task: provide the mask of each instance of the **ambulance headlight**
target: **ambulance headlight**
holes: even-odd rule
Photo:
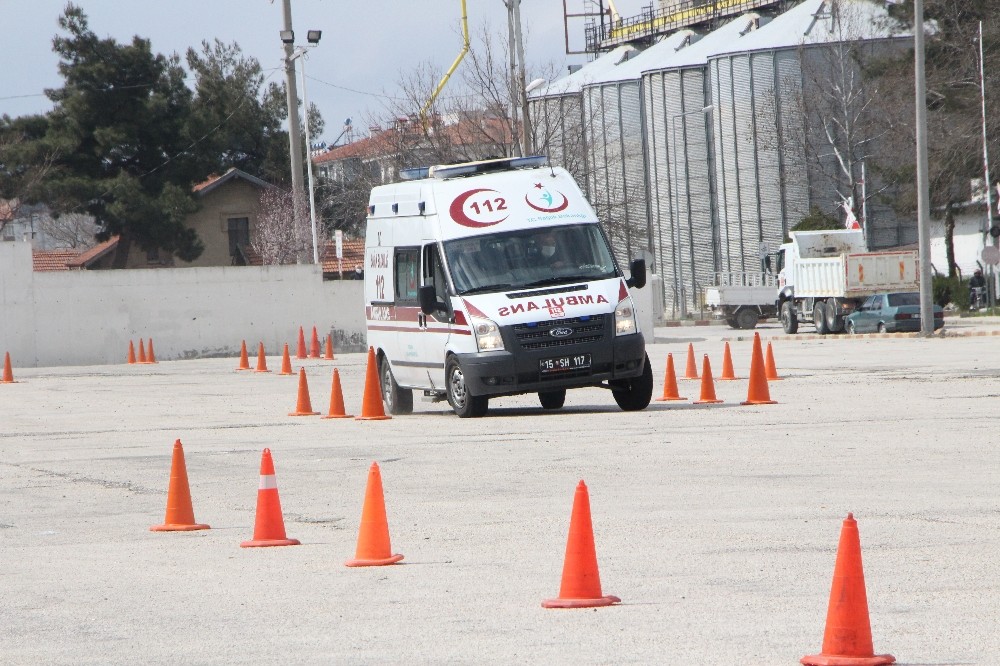
[[[491,320],[483,318],[471,317],[472,326],[475,336],[479,352],[494,351],[500,351],[504,350],[504,345],[498,325]]]
[[[615,312],[615,324],[616,336],[617,336],[637,333],[637,324],[633,306],[630,299],[626,299],[618,303]]]

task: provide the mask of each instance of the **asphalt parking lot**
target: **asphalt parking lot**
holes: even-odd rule
[[[459,420],[441,403],[416,402],[416,414],[375,422],[287,416],[296,403],[296,378],[234,371],[236,358],[129,365],[17,369],[16,384],[0,385],[0,660],[6,663],[347,663],[356,664],[481,663],[796,664],[801,656],[820,652],[841,523],[849,511],[858,519],[875,653],[892,653],[902,665],[1000,664],[1000,361],[1000,337],[968,334],[1000,330],[997,322],[950,322],[944,338],[787,339],[773,323],[758,329],[773,345],[780,380],[768,386],[774,405],[746,406],[747,381],[715,382],[718,405],[655,402],[644,412],[622,413],[600,388],[569,392],[564,410],[543,413],[533,395],[494,400],[487,418]],[[602,591],[622,598],[620,606],[585,610],[548,610],[539,603],[558,594],[574,487],[581,478],[588,484]],[[751,350],[748,333],[713,326],[660,329],[649,351],[659,396],[667,352],[681,373],[688,344],[720,371],[723,339],[730,341],[736,374],[746,378]],[[353,556],[369,464],[380,464],[393,549],[406,557],[396,566],[355,569],[342,564]],[[272,451],[286,530],[301,546],[241,549],[253,532],[261,450]],[[195,516],[212,530],[157,534],[147,528],[163,521],[173,441],[182,439]],[[365,355],[292,362],[306,368],[314,410],[327,411],[332,368],[339,368],[348,412],[358,413],[363,389]],[[700,382],[678,379],[681,395],[697,399]]]

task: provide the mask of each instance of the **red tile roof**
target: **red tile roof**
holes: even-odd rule
[[[70,270],[66,263],[75,258],[80,254],[80,250],[76,249],[68,249],[64,250],[38,251],[33,251],[32,255],[33,263],[33,270],[37,272],[58,271]]]
[[[80,253],[76,258],[66,263],[69,268],[83,268],[112,251],[117,247],[119,236],[113,236],[108,240]]]
[[[343,256],[341,264],[345,274],[353,271],[355,266],[359,264],[364,265],[364,239],[344,239],[343,244]],[[336,245],[334,240],[327,240],[321,257],[323,274],[338,273],[338,261],[336,255]]]

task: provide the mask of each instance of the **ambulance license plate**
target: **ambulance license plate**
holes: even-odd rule
[[[544,375],[589,368],[591,365],[591,354],[580,354],[578,355],[565,356],[540,360],[539,365],[540,373]]]

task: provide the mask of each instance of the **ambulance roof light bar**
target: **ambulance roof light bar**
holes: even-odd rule
[[[401,170],[400,174],[401,180],[414,180],[432,177],[439,179],[446,179],[498,171],[543,167],[547,162],[547,156],[528,156],[526,157],[504,158],[450,165],[437,165],[429,167],[420,167]]]

